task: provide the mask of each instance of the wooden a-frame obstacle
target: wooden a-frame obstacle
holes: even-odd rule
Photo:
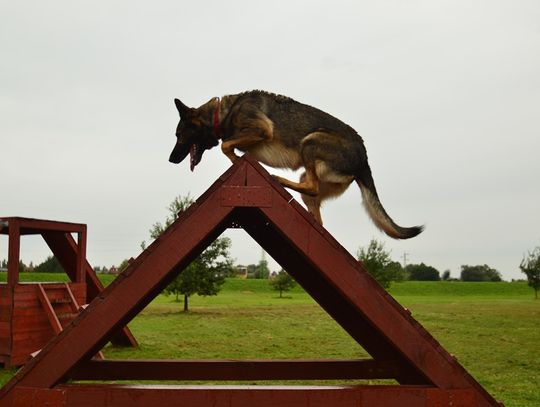
[[[80,316],[15,375],[0,391],[0,406],[126,406],[135,407],[152,405],[219,406],[423,406],[500,406],[431,335],[366,272],[364,268],[283,189],[257,162],[246,156],[228,170],[103,292],[99,294]],[[133,319],[180,272],[228,227],[241,227],[298,281],[303,287],[373,358],[364,360],[283,360],[211,361],[151,360],[91,360],[92,356],[104,346],[110,335]],[[166,380],[234,381],[277,380],[313,380],[318,379],[394,379],[400,384],[369,386],[154,386],[80,383],[67,381]]]

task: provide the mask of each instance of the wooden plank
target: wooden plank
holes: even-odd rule
[[[12,353],[15,354],[25,355],[27,356],[36,350],[43,348],[44,345],[48,343],[50,339],[54,336],[54,333],[50,327],[48,332],[44,330],[33,336],[29,337],[30,336],[24,337],[14,336],[13,339]]]
[[[40,319],[33,319],[27,320],[20,318],[13,324],[12,329],[12,334],[14,338],[25,337],[31,337],[35,335],[39,335],[43,332],[49,335],[52,331],[52,327],[47,317],[43,314]]]
[[[9,312],[9,308],[5,305],[1,305],[0,303],[0,324],[3,323],[9,323],[11,318],[10,317]]]
[[[43,314],[43,309],[37,298],[32,301],[16,301],[17,307],[13,312],[13,318],[23,319],[26,317],[37,317]]]
[[[312,380],[389,379],[395,377],[398,371],[395,364],[391,362],[379,362],[369,359],[365,360],[107,360],[101,361],[93,360],[82,362],[77,366],[70,377],[75,380],[240,380]]]
[[[51,298],[58,298],[65,297],[65,293],[63,291],[65,288],[65,283],[25,283],[16,285],[14,290],[15,300],[18,304],[22,301],[37,301],[36,288],[37,284],[39,284],[46,289]],[[77,299],[85,298],[85,291],[86,289],[85,284],[69,283],[70,287]]]
[[[223,186],[220,191],[221,195],[221,206],[246,207],[270,207],[272,204],[272,190],[267,186]]]
[[[10,353],[10,341],[9,337],[5,336],[0,336],[0,354],[2,354],[6,355]]]
[[[19,279],[19,274],[20,244],[20,225],[17,219],[9,220],[8,252],[8,276],[7,280],[8,286],[13,287],[18,283]]]
[[[54,310],[42,286],[38,283],[37,288],[38,297],[44,309],[53,330],[57,335],[62,331],[62,327]]]
[[[11,299],[10,296],[5,295],[5,296],[0,297],[0,312],[8,312],[10,307],[9,307],[11,303]]]
[[[70,285],[66,283],[65,286],[65,288],[70,300],[70,306],[72,311],[78,313],[80,309],[80,307],[79,303],[75,297],[74,293],[73,292],[70,287]]]
[[[330,406],[351,407],[369,406],[386,407],[442,407],[446,406],[477,407],[473,392],[465,389],[443,390],[418,386],[163,386],[87,385],[71,384],[58,386],[53,389],[45,389],[22,387],[17,390],[14,397],[13,407],[40,407],[44,405],[52,407],[145,407],[153,405],[177,405],[193,407],[223,406],[232,407],[326,407]]]
[[[69,233],[79,233],[85,225],[84,224],[67,222],[47,220],[21,217],[6,217],[4,218],[0,218],[0,220],[9,222],[7,230],[11,228],[12,224],[17,223],[20,227],[21,233],[22,235],[31,234],[39,234],[43,231],[61,231]],[[0,231],[0,233],[5,234],[7,229],[5,228]]]
[[[13,398],[11,406],[14,407],[66,407],[67,405],[67,391],[60,389],[49,389],[29,388],[25,388],[17,391]]]
[[[11,354],[8,358],[9,360],[7,364],[5,367],[21,366],[25,364],[28,360],[29,359],[28,355],[20,356],[15,355]],[[0,399],[0,406],[2,406],[2,401],[4,401]]]
[[[77,244],[76,267],[75,271],[76,277],[75,281],[79,283],[84,283],[86,276],[86,249],[87,241],[86,224],[83,230],[78,233]]]

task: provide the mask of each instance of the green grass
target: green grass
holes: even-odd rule
[[[305,358],[349,358],[366,357],[365,352],[299,287],[285,294],[288,298],[279,299],[277,293],[271,290],[266,281],[230,279],[226,282],[221,293],[214,297],[194,297],[190,299],[191,313],[181,313],[182,303],[176,303],[173,297],[159,296],[137,317],[130,323],[130,327],[140,343],[138,350],[105,347],[106,357],[111,358]],[[537,324],[540,319],[540,301],[533,300],[533,291],[524,283],[403,282],[394,284],[390,290],[397,300],[412,311],[413,315],[491,393],[508,406],[540,406],[540,395],[536,388],[540,382],[540,331]],[[0,383],[6,382],[15,371],[0,371]]]

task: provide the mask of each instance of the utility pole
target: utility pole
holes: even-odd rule
[[[411,254],[407,252],[404,252],[402,257],[403,259],[403,268],[406,268],[407,264],[407,260],[409,255]]]

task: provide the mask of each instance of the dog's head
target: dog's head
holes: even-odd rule
[[[213,125],[213,113],[219,99],[215,98],[198,108],[190,108],[183,104],[179,99],[175,99],[175,104],[180,115],[180,121],[177,127],[176,132],[177,142],[169,158],[170,162],[177,164],[183,161],[189,153],[190,155],[190,169],[193,170],[197,164],[201,161],[204,151],[220,144],[214,132]]]

